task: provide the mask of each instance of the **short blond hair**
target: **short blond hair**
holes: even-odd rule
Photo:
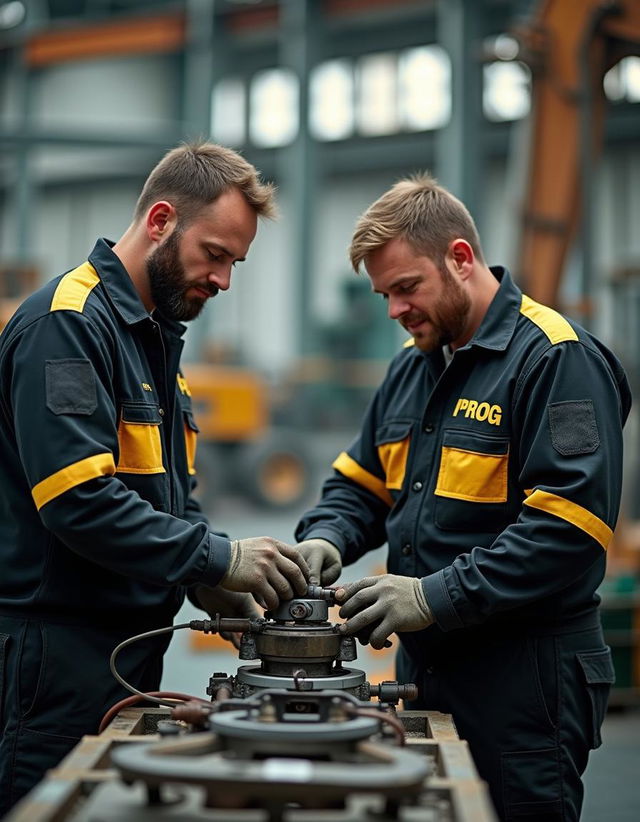
[[[168,200],[176,209],[180,225],[185,226],[204,208],[212,203],[223,193],[232,188],[237,188],[259,217],[275,217],[277,213],[275,202],[275,186],[261,181],[257,169],[234,150],[211,142],[198,141],[181,145],[169,151],[152,170],[147,179],[135,207],[134,220],[140,220],[151,205],[161,200]]]
[[[428,173],[420,173],[399,181],[368,208],[358,219],[349,250],[350,259],[354,270],[358,272],[367,255],[397,237],[403,236],[417,253],[427,255],[438,265],[442,265],[449,243],[456,238],[465,239],[471,246],[477,258],[483,263],[483,256],[478,232],[472,217],[462,202],[444,188]]]

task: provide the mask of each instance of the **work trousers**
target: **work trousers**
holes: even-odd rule
[[[398,672],[400,681],[412,681],[419,685],[419,700],[404,705],[409,709],[434,710],[452,714],[460,738],[467,740],[480,777],[487,782],[495,808],[502,821],[529,819],[533,822],[575,822],[579,820],[583,797],[582,775],[587,765],[589,751],[601,745],[600,731],[614,674],[610,649],[605,645],[598,617],[594,614],[589,627],[564,633],[558,630],[503,638],[495,637],[481,643],[471,643],[454,658],[443,653],[438,660],[421,659],[419,664],[403,650],[399,653]]]
[[[126,638],[143,630],[98,627],[87,624],[63,624],[35,619],[0,615],[0,818],[78,743],[83,735],[97,733],[101,719],[112,705],[131,694],[116,681],[109,668],[109,660],[114,647]],[[129,683],[143,691],[158,691],[162,672],[162,657],[171,637],[167,634],[133,643],[119,654],[116,662],[118,671]]]

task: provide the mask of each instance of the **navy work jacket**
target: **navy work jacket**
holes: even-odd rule
[[[146,311],[126,271],[106,240],[98,240],[88,261],[44,286],[22,304],[0,337],[0,610],[39,614],[49,618],[102,620],[107,623],[162,625],[171,620],[183,601],[185,586],[200,582],[212,586],[218,583],[228,568],[230,540],[213,533],[193,496],[196,427],[193,421],[188,387],[178,368],[185,326]]]
[[[347,564],[388,541],[388,571],[420,579],[438,625],[421,632],[423,648],[443,642],[437,635],[462,629],[471,637],[475,625],[496,628],[568,624],[572,618],[593,611],[599,601],[596,590],[604,574],[605,556],[619,512],[622,470],[622,428],[632,402],[627,380],[617,359],[589,333],[556,312],[523,295],[504,268],[491,269],[501,284],[480,327],[469,343],[457,350],[447,368],[441,350],[426,354],[410,343],[396,356],[368,409],[358,438],[334,463],[334,475],[326,481],[320,503],[303,517],[296,531],[297,539],[323,537],[337,545]],[[403,640],[414,645],[417,638],[405,633]]]

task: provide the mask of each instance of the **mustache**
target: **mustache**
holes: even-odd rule
[[[213,284],[207,283],[203,284],[198,284],[197,287],[202,290],[207,291],[210,297],[214,297],[218,295],[220,289]],[[190,285],[187,287],[189,288],[192,286]]]

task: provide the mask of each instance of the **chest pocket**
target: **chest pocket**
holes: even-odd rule
[[[131,403],[123,403],[118,431],[119,451],[119,459],[116,472],[139,474],[146,474],[165,473],[162,456],[162,446],[160,432],[160,426],[162,422],[159,407],[153,404]]]
[[[192,409],[191,400],[191,393],[186,378],[179,372],[177,376],[178,400],[182,414],[184,429],[184,434],[188,474],[192,475],[196,474],[195,464],[197,440],[199,429],[195,421]]]
[[[412,423],[408,421],[397,421],[384,424],[376,430],[375,444],[381,464],[385,473],[385,486],[391,490],[401,490],[406,473],[410,446],[410,438]]]
[[[509,439],[492,437],[475,432],[450,430],[444,432],[440,465],[434,493],[436,497],[436,524],[444,529],[459,530],[496,530],[502,526],[501,514],[507,515],[509,450]]]
[[[182,408],[184,423],[184,427],[186,454],[187,458],[188,473],[192,475],[196,474],[195,464],[197,441],[197,436],[199,429],[195,421],[192,411],[190,409]]]

